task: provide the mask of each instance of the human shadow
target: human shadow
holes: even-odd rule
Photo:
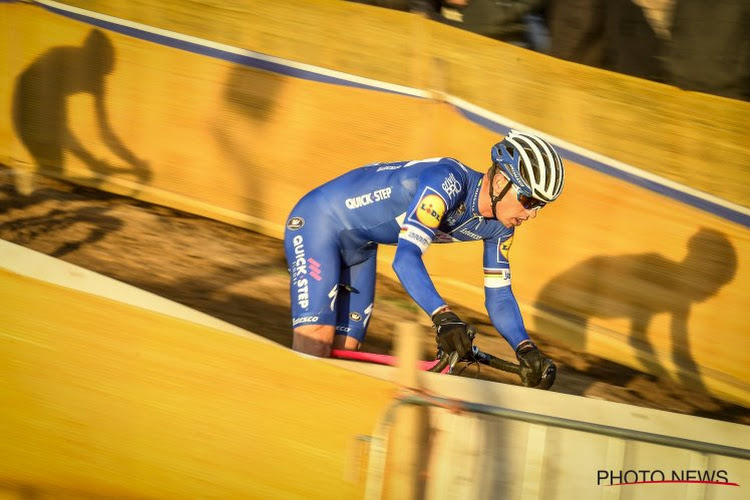
[[[60,46],[49,49],[32,62],[16,79],[13,93],[12,118],[15,132],[32,157],[38,172],[62,178],[64,173],[65,153],[69,152],[83,162],[95,175],[93,179],[86,178],[88,184],[99,185],[108,176],[119,174],[131,174],[140,185],[147,184],[153,176],[147,162],[135,155],[116,134],[109,118],[105,104],[106,92],[106,77],[113,71],[115,64],[115,51],[112,43],[105,33],[97,29],[91,29],[81,46]],[[70,126],[71,119],[67,99],[77,93],[88,93],[93,97],[95,114],[101,139],[110,151],[126,165],[122,166],[111,165],[106,159],[96,157],[84,143],[88,139],[76,137]]]
[[[115,217],[106,214],[108,209],[101,207],[85,207],[72,211],[53,210],[37,217],[31,217],[0,223],[0,234],[7,232],[14,234],[13,242],[24,246],[44,233],[64,230],[76,225],[81,225],[81,237],[73,241],[65,241],[57,248],[48,252],[51,256],[59,258],[77,250],[86,245],[93,244],[104,238],[107,233],[116,231],[123,226],[123,222]]]
[[[664,377],[668,374],[660,362],[653,344],[647,337],[648,328],[655,315],[667,312],[670,316],[671,356],[675,364],[681,367],[679,381],[685,385],[703,387],[698,366],[693,357],[690,344],[689,319],[692,304],[702,302],[714,295],[735,277],[738,259],[736,250],[726,235],[713,229],[701,228],[688,240],[686,257],[681,261],[673,261],[655,253],[612,256],[595,256],[584,261],[556,276],[545,285],[536,298],[536,307],[543,313],[535,315],[536,329],[542,332],[557,329],[571,347],[583,350],[586,346],[587,325],[592,318],[626,318],[630,321],[629,342],[635,349],[639,360],[653,376]],[[563,328],[554,318],[566,320]]]
[[[235,64],[230,70],[222,91],[222,100],[226,111],[213,124],[212,133],[226,164],[230,165],[240,173],[244,189],[241,195],[245,201],[244,211],[250,215],[262,210],[261,201],[263,194],[263,174],[273,168],[262,163],[258,151],[267,146],[268,136],[278,105],[279,94],[286,78],[282,75],[261,70],[241,64]]]
[[[22,209],[42,203],[48,198],[49,192],[45,189],[39,189],[25,195],[19,192],[17,187],[18,183],[17,176],[18,172],[0,164],[0,217],[11,210]]]

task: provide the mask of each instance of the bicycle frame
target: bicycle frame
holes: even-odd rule
[[[338,349],[332,349],[330,358],[359,361],[391,366],[398,366],[398,357],[385,354],[380,354],[368,352]],[[425,371],[432,371],[442,361],[439,359],[429,361],[422,360],[418,362],[418,369]],[[450,370],[447,365],[440,368],[440,373],[446,373]]]
[[[442,354],[438,359],[430,361],[418,361],[419,370],[451,374],[456,364],[461,361],[470,363],[474,362],[488,366],[495,369],[520,376],[521,369],[518,364],[499,358],[482,351],[476,346],[472,346],[472,350],[467,359],[459,359],[457,353],[453,352],[448,355]],[[398,360],[395,356],[368,352],[334,349],[329,357],[340,359],[359,361],[391,366],[398,366]],[[537,388],[547,390],[553,385],[556,377],[556,372],[554,368],[550,371],[546,372]]]
[[[398,358],[391,355],[349,350],[335,349],[331,351],[331,358],[360,361],[391,366],[398,366]],[[520,371],[519,365],[496,357],[490,354],[481,351],[476,346],[472,346],[472,350],[471,357],[473,361],[489,366],[496,369],[518,375]],[[425,371],[429,371],[443,373],[453,373],[453,369],[460,360],[455,352],[448,355],[443,355],[439,358],[431,361],[418,361],[418,369]]]

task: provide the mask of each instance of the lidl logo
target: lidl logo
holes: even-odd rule
[[[511,237],[499,243],[499,249],[502,256],[503,256],[506,261],[508,260],[508,256],[513,240],[514,235],[511,235]]]
[[[440,196],[433,194],[428,194],[419,201],[416,212],[417,217],[420,222],[426,226],[433,229],[438,227],[446,209],[445,203]]]

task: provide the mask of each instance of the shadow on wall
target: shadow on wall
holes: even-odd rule
[[[666,313],[670,315],[671,355],[675,364],[681,367],[680,380],[684,385],[703,385],[690,346],[689,320],[691,305],[705,300],[714,295],[734,278],[737,267],[737,252],[725,234],[715,230],[702,228],[688,240],[686,257],[681,261],[672,261],[656,253],[613,256],[596,256],[582,262],[555,277],[543,287],[536,300],[537,309],[566,320],[564,339],[571,347],[582,349],[586,347],[587,324],[591,318],[627,318],[630,322],[629,342],[637,352],[639,359],[651,374],[661,377],[667,376],[654,347],[647,337],[648,327],[655,314]],[[543,331],[561,327],[545,314],[535,317],[537,330]]]
[[[217,118],[213,127],[213,135],[223,154],[225,161],[232,165],[239,171],[245,187],[241,195],[247,201],[244,210],[249,214],[256,214],[262,209],[261,202],[263,194],[262,181],[262,174],[270,169],[268,165],[262,165],[257,150],[268,147],[265,132],[273,119],[284,77],[280,75],[237,64],[232,67],[224,86],[222,97],[230,120],[223,114]]]
[[[59,258],[102,240],[109,233],[115,233],[123,227],[123,220],[108,213],[110,208],[97,206],[71,207],[48,210],[43,209],[44,203],[51,198],[61,202],[84,199],[104,201],[114,199],[115,195],[82,186],[74,186],[71,194],[46,187],[41,187],[26,195],[18,192],[15,185],[17,172],[7,168],[0,167],[0,238],[25,246],[30,247],[39,239],[44,239],[54,233],[72,235],[72,240],[67,237],[51,241],[63,242],[56,247],[45,247],[44,252],[55,257]],[[28,210],[29,216],[21,218],[9,216],[15,210]]]
[[[38,172],[63,178],[64,170],[64,155],[66,150],[80,159],[96,175],[98,179],[85,179],[89,185],[94,180],[95,184],[110,175],[119,174],[133,175],[138,183],[147,185],[152,175],[148,165],[125,146],[112,128],[105,106],[106,88],[105,77],[113,71],[115,64],[115,49],[105,33],[97,29],[92,29],[81,46],[66,46],[54,47],[41,55],[17,77],[14,90],[12,117],[16,133],[33,158]],[[115,166],[96,156],[83,144],[89,139],[76,137],[72,132],[69,124],[74,117],[69,116],[67,98],[78,93],[88,93],[93,96],[95,112],[101,138],[112,153],[124,162],[127,166]]]

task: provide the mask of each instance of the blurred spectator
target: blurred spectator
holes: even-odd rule
[[[750,0],[349,0],[356,2],[414,12],[420,12],[435,20],[479,34],[567,60],[656,81],[664,82],[686,89],[750,101]]]
[[[666,33],[661,23],[658,35],[651,19],[661,19],[657,14],[663,10],[665,4],[674,0],[639,0],[637,4],[632,0],[550,0],[548,11],[548,20],[550,28],[550,54],[556,57],[652,80],[663,81],[665,77],[663,62]]]
[[[355,3],[359,3],[409,12],[422,13],[426,14],[429,18],[434,18],[439,10],[441,2],[441,0],[347,0]]]
[[[549,34],[544,13],[544,7],[550,0],[348,0],[354,2],[411,12],[421,13],[434,20],[472,32],[526,48],[546,53],[549,49]]]
[[[547,10],[547,20],[550,32],[550,54],[559,58],[591,66],[604,67],[605,55],[604,37],[605,21],[604,13],[607,0],[550,0]]]
[[[659,37],[647,14],[655,3],[659,3],[652,0],[609,0],[605,12],[605,27],[604,31],[605,51],[605,58],[604,67],[609,70],[655,81],[664,81],[665,75],[663,56],[666,41],[664,37]]]
[[[524,16],[524,22],[526,26],[527,38],[529,42],[529,48],[538,52],[548,54],[550,50],[550,38],[546,15],[546,8],[533,10]]]
[[[544,8],[549,0],[443,0],[438,21],[501,41],[542,52],[546,52],[549,47],[549,35],[544,14]]]
[[[683,89],[703,92],[750,101],[750,0],[676,0],[671,32],[671,37],[666,56],[666,66],[668,73],[668,82]]]

